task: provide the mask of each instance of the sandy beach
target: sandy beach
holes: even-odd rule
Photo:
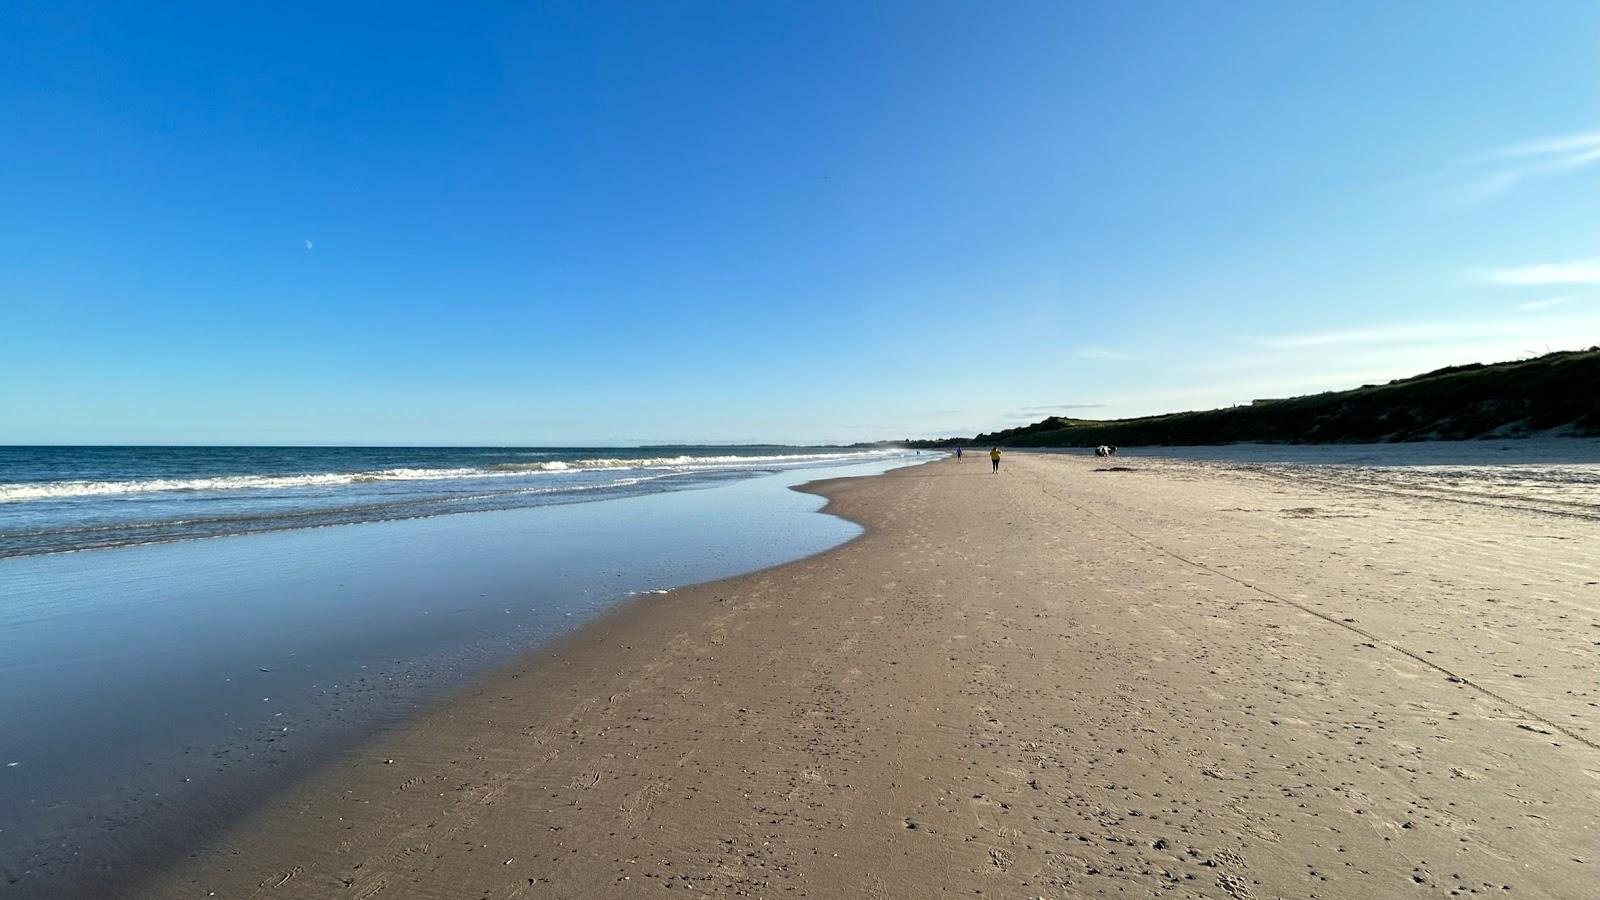
[[[774,569],[638,600],[499,673],[405,727],[383,734],[297,785],[182,864],[98,892],[151,898],[583,898],[629,896],[989,897],[1164,896],[1193,897],[1584,896],[1600,878],[1600,694],[1595,681],[1600,574],[1591,515],[1289,479],[1258,471],[1166,460],[1009,453],[999,476],[978,456],[808,486],[868,533],[842,547]]]

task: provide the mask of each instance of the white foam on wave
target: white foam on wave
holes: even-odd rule
[[[492,466],[487,470],[496,473],[512,473],[566,471],[604,469],[667,468],[700,469],[727,467],[756,467],[830,461],[865,460],[893,454],[901,451],[887,450],[841,451],[825,453],[771,454],[763,455],[680,455],[668,457],[638,458],[597,458],[535,463],[511,463]]]
[[[364,482],[444,479],[466,477],[479,470],[461,469],[393,469],[374,472],[342,473],[323,473],[274,476],[250,475],[197,478],[164,478],[112,481],[69,480],[50,482],[0,484],[0,502],[54,499],[141,493],[215,491],[250,489],[279,489],[345,485]]]
[[[298,489],[381,482],[505,478],[601,470],[667,469],[676,472],[781,466],[833,461],[866,460],[886,456],[897,451],[873,450],[802,454],[674,456],[635,459],[621,458],[600,458],[497,465],[485,468],[397,468],[365,472],[280,475],[240,475],[193,478],[162,478],[98,481],[82,480],[18,483],[0,483],[0,503],[68,499],[131,494]]]

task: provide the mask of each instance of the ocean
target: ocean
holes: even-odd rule
[[[903,450],[823,447],[470,448],[250,447],[104,447],[0,446],[0,558],[279,530],[589,501],[684,489],[781,470],[914,456]]]
[[[679,587],[765,568],[836,546],[861,532],[857,525],[819,512],[822,499],[789,488],[817,478],[867,475],[936,458],[939,454],[841,448],[196,448],[0,447],[0,616],[0,896],[108,897],[107,888],[211,839],[278,787],[479,675],[597,617],[629,598],[641,603]]]

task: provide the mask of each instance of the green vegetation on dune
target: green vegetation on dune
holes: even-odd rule
[[[1239,442],[1310,443],[1452,440],[1520,436],[1553,430],[1571,435],[1600,435],[1600,346],[1584,351],[1558,352],[1523,361],[1455,366],[1383,384],[1284,399],[1259,400],[1250,405],[1119,420],[1089,420],[1052,417],[1027,426],[983,434],[967,439],[914,442],[913,446],[951,446],[957,444],[996,444],[1018,447],[1058,447],[1222,444]]]

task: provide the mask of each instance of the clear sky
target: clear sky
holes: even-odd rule
[[[1452,364],[1600,344],[1600,5],[1580,2],[624,3],[607,4],[81,3],[0,3],[0,443],[589,443],[858,440],[975,432],[1068,412],[1088,417],[1162,412],[1357,385]]]

